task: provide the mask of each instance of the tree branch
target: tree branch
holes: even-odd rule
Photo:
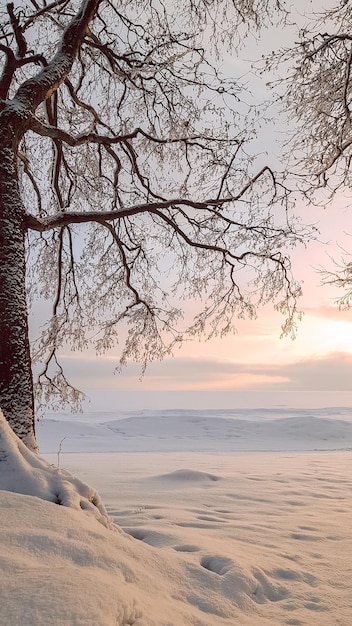
[[[34,22],[35,22],[38,17],[42,17],[53,9],[63,5],[67,5],[69,2],[69,0],[54,0],[52,3],[48,4],[41,8],[39,6],[36,2],[32,2],[36,9],[37,9],[35,13],[28,17],[24,24],[23,28],[26,29]]]
[[[26,40],[23,35],[23,29],[20,24],[18,18],[14,12],[14,6],[13,2],[7,4],[7,9],[10,19],[11,24],[15,37],[17,45],[17,57],[21,59],[24,57],[27,51],[27,44]]]
[[[6,100],[11,83],[16,67],[16,61],[15,56],[12,50],[7,46],[0,44],[0,51],[5,53],[6,59],[3,70],[2,75],[0,79],[0,100]]]
[[[112,136],[102,135],[95,133],[85,133],[75,136],[53,125],[45,124],[33,115],[31,118],[30,126],[31,130],[41,136],[48,137],[59,140],[73,147],[75,147],[89,143],[102,144],[122,144],[141,135],[152,142],[163,145],[169,144],[186,143],[193,145],[200,145],[195,143],[201,139],[204,143],[214,141],[228,144],[232,140],[212,137],[211,135],[206,136],[202,135],[187,136],[183,136],[175,138],[161,138],[151,135],[139,127],[135,128],[132,132],[121,135]],[[242,142],[234,138],[231,142],[237,145]],[[95,118],[94,113],[89,106],[89,109]]]
[[[132,293],[134,297],[135,302],[133,303],[135,307],[135,305],[142,304],[151,315],[152,313],[151,308],[149,304],[143,299],[141,297],[136,288],[132,285],[131,280],[131,268],[129,267],[123,245],[112,225],[104,221],[103,224],[109,231],[118,248],[120,256],[125,273],[125,282],[127,287]]]
[[[64,32],[56,54],[44,69],[38,74],[27,80],[18,88],[14,99],[26,107],[28,111],[34,112],[40,103],[50,96],[66,78],[72,66],[89,24],[93,18],[99,5],[102,0],[83,0],[80,9],[68,25]]]
[[[269,167],[264,167],[252,178],[248,182],[237,194],[226,198],[208,199],[201,202],[194,201],[183,198],[178,198],[142,204],[119,210],[96,212],[98,211],[76,212],[67,211],[40,219],[28,213],[25,218],[26,228],[40,232],[45,232],[49,230],[71,224],[76,224],[94,222],[103,224],[105,222],[116,220],[147,212],[155,214],[157,211],[180,205],[196,209],[207,209],[210,207],[218,207],[235,202],[242,198],[245,194],[260,177],[267,173],[274,178],[272,172]]]

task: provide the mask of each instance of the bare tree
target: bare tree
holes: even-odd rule
[[[294,47],[279,50],[267,60],[267,65],[271,70],[285,67],[287,76],[277,81],[276,87],[280,95],[280,100],[291,124],[291,136],[286,145],[288,161],[285,185],[295,192],[299,191],[309,203],[319,206],[328,206],[338,193],[344,197],[345,206],[349,207],[352,183],[351,165],[352,157],[352,8],[349,1],[339,0],[332,8],[324,9],[320,5],[308,15],[297,34]],[[352,304],[352,274],[351,251],[341,249],[341,260],[334,259],[334,270],[321,270],[323,283],[335,286],[343,291],[343,295],[337,300],[341,308],[349,308]]]
[[[90,341],[100,353],[123,340],[121,362],[164,357],[182,338],[204,332],[208,335],[231,331],[236,316],[255,316],[258,306],[270,302],[285,316],[284,332],[293,330],[300,287],[292,278],[287,249],[302,237],[290,223],[284,190],[277,185],[270,167],[257,167],[248,147],[256,117],[242,99],[239,81],[223,78],[217,70],[219,49],[225,47],[232,55],[236,36],[244,34],[249,23],[257,27],[279,4],[269,0],[241,1],[234,4],[221,0],[120,0],[20,0],[3,8],[0,23],[1,80],[0,95],[0,404],[12,428],[32,449],[36,449],[31,355],[28,333],[27,305],[33,297],[52,298],[52,316],[31,352],[42,365],[34,390],[45,401],[77,403],[80,394],[67,380],[59,360],[59,350],[65,343],[82,350]],[[189,324],[182,325],[182,299],[202,298],[201,310]]]

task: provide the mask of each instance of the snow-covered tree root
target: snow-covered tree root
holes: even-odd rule
[[[11,429],[0,410],[0,489],[21,494],[33,496],[78,510],[83,510],[93,515],[106,526],[110,526],[110,522],[104,506],[98,493],[92,488],[63,470],[51,465],[45,460],[29,450]]]

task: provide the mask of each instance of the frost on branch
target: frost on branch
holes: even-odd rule
[[[289,249],[304,240],[308,233],[292,220],[286,190],[253,146],[258,126],[257,108],[248,101],[240,70],[229,71],[227,60],[233,57],[243,34],[273,18],[281,4],[278,0],[240,0],[235,3],[201,0],[152,1],[148,0],[68,0],[49,3],[23,0],[20,8],[10,4],[0,10],[0,72],[0,175],[5,147],[9,152],[11,175],[3,169],[3,190],[13,183],[11,207],[6,193],[0,193],[0,213],[7,214],[15,204],[19,210],[16,230],[27,237],[27,282],[30,302],[37,297],[52,302],[52,314],[28,357],[26,378],[32,388],[32,362],[38,362],[37,396],[45,405],[80,401],[79,391],[69,384],[59,360],[66,349],[81,350],[92,344],[98,354],[118,346],[120,363],[163,358],[183,340],[201,334],[210,337],[234,331],[238,317],[255,317],[259,307],[269,303],[285,316],[284,332],[293,332],[298,318],[297,303],[302,290],[292,276]],[[6,416],[19,413],[4,404],[4,393],[1,406]],[[186,318],[190,300],[195,316]],[[6,348],[13,362],[13,341]],[[24,329],[20,338],[21,344],[29,338]],[[25,318],[26,306],[19,313]]]
[[[3,490],[32,496],[78,510],[82,510],[94,516],[105,526],[109,526],[108,516],[98,493],[92,488],[70,474],[51,465],[41,457],[29,450],[11,429],[0,410],[0,463],[1,467],[0,478],[0,489]]]
[[[330,210],[351,207],[350,197],[352,182],[352,36],[351,32],[352,18],[352,7],[350,2],[343,0],[319,7],[317,3],[315,10],[304,17],[300,16],[293,44],[277,51],[264,61],[265,67],[275,73],[275,80],[271,84],[276,87],[277,94],[288,119],[289,134],[286,140],[286,184],[293,189],[297,197],[319,208],[325,207]],[[344,251],[342,243],[342,259],[332,259],[333,264],[328,262],[330,268],[321,268],[322,282],[343,291],[335,300],[342,309],[351,308],[351,295],[352,279],[349,244]],[[344,236],[341,226],[340,242]]]

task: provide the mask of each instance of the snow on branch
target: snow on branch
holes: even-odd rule
[[[112,145],[126,142],[141,135],[148,140],[157,144],[172,144],[181,143],[179,144],[189,143],[194,145],[196,141],[209,142],[229,143],[229,139],[222,139],[218,137],[207,135],[192,135],[176,137],[162,138],[154,136],[139,127],[131,132],[119,135],[113,136],[100,135],[96,133],[85,133],[74,136],[57,127],[42,123],[38,118],[32,116],[31,122],[30,126],[31,130],[44,137],[48,137],[62,141],[73,147],[80,146],[88,143],[108,145]],[[230,143],[241,143],[236,138]],[[90,106],[89,110],[94,114],[94,110]]]
[[[182,206],[201,210],[220,208],[225,205],[231,204],[241,199],[263,175],[268,174],[275,181],[274,175],[270,168],[264,167],[252,178],[244,185],[238,193],[233,196],[222,198],[212,198],[201,201],[192,200],[184,198],[176,198],[145,203],[116,211],[99,211],[95,210],[91,211],[74,212],[66,210],[54,215],[38,218],[31,214],[27,214],[25,219],[27,228],[39,232],[43,232],[71,224],[82,224],[92,222],[102,223],[121,219],[144,213],[156,213],[161,210],[169,208],[182,207]],[[232,224],[246,228],[250,231],[256,229],[252,225],[239,222],[228,217],[218,214],[228,225]],[[282,232],[282,229],[276,229],[274,226],[273,231]]]
[[[66,78],[71,68],[82,40],[86,32],[88,26],[94,15],[101,0],[84,0],[78,12],[71,21],[64,32],[56,54],[46,67],[39,73],[25,81],[18,89],[15,95],[15,100],[26,106],[29,111],[35,111],[39,104],[51,95]]]

